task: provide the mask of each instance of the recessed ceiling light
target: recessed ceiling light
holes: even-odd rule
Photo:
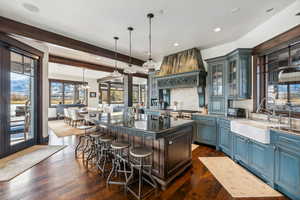
[[[215,29],[214,27],[214,32],[220,32],[221,30],[221,28],[220,27],[216,27]]]
[[[179,45],[176,41],[173,45],[176,47],[179,46]]]
[[[299,11],[296,15],[296,16],[300,16],[300,12]]]
[[[230,11],[233,13],[235,13],[239,11],[241,9],[239,8],[234,8]]]
[[[96,60],[101,60],[101,57],[96,57]]]
[[[274,8],[270,8],[265,11],[268,13],[274,10]]]
[[[28,3],[23,3],[22,6],[27,10],[34,13],[38,13],[39,12],[39,8],[36,6],[32,4]]]

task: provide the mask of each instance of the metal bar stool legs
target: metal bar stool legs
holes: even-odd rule
[[[137,164],[132,163],[131,165],[133,172],[135,168],[138,172],[138,178],[135,182],[133,179],[135,173],[132,173],[128,180],[126,184],[126,190],[127,190],[138,199],[142,199],[146,197],[155,190],[157,189],[157,184],[152,175],[152,167],[151,163],[149,164],[145,164],[145,160],[151,156],[152,156],[152,150],[146,147],[135,147],[130,150],[130,155],[139,161],[138,162]],[[149,184],[152,188],[143,194],[143,188],[145,182]],[[133,186],[136,181],[138,181],[138,192],[134,191],[134,187]]]

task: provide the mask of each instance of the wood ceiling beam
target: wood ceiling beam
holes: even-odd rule
[[[97,46],[84,42],[77,40],[58,34],[48,31],[29,25],[25,24],[6,18],[0,16],[0,31],[9,34],[15,34],[37,40],[46,42],[65,47],[85,52],[112,59],[114,59],[114,52],[110,50]],[[145,61],[136,58],[132,58],[132,64],[139,66],[142,66]],[[124,62],[128,62],[129,56],[122,54],[118,54],[118,60]]]
[[[253,52],[254,55],[262,54],[264,52],[275,47],[279,46],[292,40],[300,37],[300,25],[297,25],[289,30],[274,37],[254,47]]]
[[[115,69],[109,66],[97,64],[87,62],[73,59],[59,56],[49,54],[49,62],[63,64],[77,67],[81,67],[93,70],[108,72],[113,72],[114,70]],[[136,73],[132,75],[140,78],[148,78],[148,74]],[[119,72],[124,74],[123,69],[118,69]]]

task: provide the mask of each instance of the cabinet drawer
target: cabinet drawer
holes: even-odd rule
[[[218,119],[218,125],[219,127],[223,127],[227,129],[230,129],[230,120],[224,119]]]
[[[216,119],[213,117],[206,117],[194,115],[192,117],[193,120],[196,120],[196,123],[201,125],[214,126],[216,125]]]
[[[277,131],[271,130],[271,142],[272,144],[284,146],[290,148],[297,150],[300,150],[300,136],[290,134],[282,133]]]

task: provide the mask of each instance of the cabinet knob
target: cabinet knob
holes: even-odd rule
[[[172,145],[173,143],[173,141],[169,141],[169,145]]]

